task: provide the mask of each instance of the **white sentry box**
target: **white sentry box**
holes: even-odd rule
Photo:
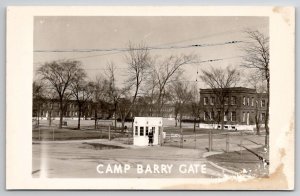
[[[150,131],[151,130],[154,132],[153,137],[153,145],[156,145],[160,144],[160,134],[162,131],[163,121],[162,117],[135,117],[134,120],[134,125],[133,132],[134,140],[133,144],[136,146],[147,146],[149,141],[148,134]]]

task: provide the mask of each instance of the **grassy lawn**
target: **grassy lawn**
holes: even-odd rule
[[[108,139],[108,127],[103,127],[105,126],[99,127],[96,131],[93,125],[89,125],[81,126],[80,130],[77,129],[75,125],[71,126],[64,127],[60,130],[57,125],[51,127],[44,125],[39,126],[41,127],[34,127],[32,134],[33,141],[40,140],[53,140],[53,131],[54,133],[54,140],[71,140],[94,139]],[[196,132],[197,138],[201,139],[202,138],[207,138],[210,130],[206,129],[201,129],[197,128],[195,133],[193,128],[183,128],[183,134],[186,138],[193,137]],[[132,130],[129,126],[126,133],[122,131],[120,127],[117,127],[115,131],[113,126],[111,126],[111,139],[123,137],[127,138],[129,133],[132,138]],[[225,133],[236,134],[240,134],[240,132],[232,130],[211,130],[213,135],[213,139],[221,139],[226,137]],[[180,127],[164,127],[164,132],[168,134],[180,134]]]
[[[56,127],[42,127],[38,128],[34,128],[32,133],[32,137],[33,141],[43,140],[44,141],[49,141],[56,140],[54,141],[61,140],[73,140],[92,139],[108,139],[108,127],[107,129],[103,129],[103,128],[98,130],[92,129],[85,129],[79,130],[72,128],[65,128],[59,129]],[[123,133],[119,130],[111,130],[111,139],[122,137],[128,137],[128,133]],[[54,136],[53,138],[53,134],[54,132]]]
[[[268,151],[264,150],[266,149],[262,147],[260,148],[251,149],[252,152],[248,151],[249,150],[236,151],[232,152],[213,155],[207,157],[208,160],[213,162],[217,164],[218,165],[237,172],[242,174],[246,174],[257,177],[267,177],[268,175],[269,165],[263,164],[263,162],[253,153],[255,153],[260,156],[267,160],[269,160],[269,155]]]
[[[211,130],[213,134],[226,133],[239,133],[238,131],[232,130],[223,130],[223,131],[215,129],[202,129],[196,128],[196,134],[208,134]],[[172,133],[178,133],[176,134],[180,133],[180,128],[178,127],[164,127],[164,130],[167,134]],[[194,133],[194,129],[192,128],[183,128],[183,135],[193,135]]]

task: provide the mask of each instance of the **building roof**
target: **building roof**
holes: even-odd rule
[[[233,93],[256,93],[256,90],[251,88],[241,87],[233,87],[229,88],[225,88],[222,90],[227,91],[229,91]],[[200,89],[200,93],[212,93],[216,90],[221,90],[221,88],[214,89],[210,88],[205,88],[207,89]]]

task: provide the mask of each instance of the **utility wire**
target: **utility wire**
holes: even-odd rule
[[[212,62],[222,61],[230,59],[241,58],[246,56],[232,56],[234,57],[220,58],[216,59],[212,59],[200,61],[196,61],[189,63],[192,64],[198,64]],[[106,68],[84,68],[84,70],[109,70]],[[117,67],[114,69],[121,69],[121,70],[123,69],[124,70],[128,68],[121,67]],[[42,65],[38,66],[35,67],[36,69],[42,66]]]
[[[83,52],[112,52],[110,51],[123,52],[133,50],[132,49],[126,48],[112,48],[110,49],[80,49],[62,50],[34,50],[35,53],[64,53]],[[207,47],[225,45],[229,45],[233,44],[244,43],[244,41],[240,41],[232,40],[234,41],[229,41],[220,43],[204,44],[194,44],[183,46],[178,46],[160,47],[149,47],[147,48],[145,49],[151,50],[156,50],[175,49],[182,49],[198,47]],[[133,49],[134,50],[143,50],[146,48],[135,48],[137,49]]]

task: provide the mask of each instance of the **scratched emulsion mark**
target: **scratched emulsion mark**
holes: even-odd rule
[[[281,162],[286,155],[285,148],[280,148],[279,150],[280,158]]]
[[[281,14],[282,17],[286,24],[287,23],[290,27],[291,23],[291,20],[290,22],[291,16],[291,10],[289,8],[285,7],[275,7],[271,10],[275,13]]]
[[[277,168],[274,173],[270,174],[270,176],[266,178],[254,178],[247,180],[242,181],[234,180],[229,180],[224,182],[207,184],[180,184],[172,186],[162,187],[164,189],[168,189],[173,190],[177,189],[184,190],[182,189],[199,190],[233,190],[283,190],[288,189],[288,182],[286,176],[283,171],[284,166],[282,164],[277,167]]]

